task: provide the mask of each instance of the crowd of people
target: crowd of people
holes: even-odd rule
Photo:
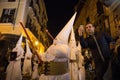
[[[22,40],[22,36],[21,36],[12,52],[17,52],[10,56],[12,59],[10,60],[8,65],[6,69],[6,80],[22,80],[22,75],[27,75],[31,76],[31,80],[119,80],[120,78],[119,73],[120,75],[120,28],[119,26],[116,32],[117,32],[117,36],[114,40],[110,35],[103,31],[98,29],[99,26],[95,26],[91,23],[87,23],[85,26],[81,25],[79,27],[77,31],[78,36],[78,40],[75,39],[75,36],[73,26],[74,21],[76,14],[76,12],[70,20],[56,37],[53,41],[53,44],[47,49],[43,55],[39,55],[41,59],[41,63],[39,63],[39,60],[35,54],[34,59],[32,59],[33,54],[29,48],[27,40],[26,41],[26,52],[24,56],[24,50],[21,45]],[[24,62],[21,70],[21,59],[24,58]],[[90,74],[93,77],[87,78]],[[92,73],[87,75],[87,71]],[[31,63],[32,61],[34,65],[32,68],[32,63]],[[86,37],[83,35],[86,34]]]

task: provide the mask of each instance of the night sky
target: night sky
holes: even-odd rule
[[[48,30],[53,37],[55,38],[57,35],[69,20],[71,18],[75,11],[74,8],[75,5],[77,4],[78,0],[44,0],[46,8],[48,19],[48,25],[47,26]]]

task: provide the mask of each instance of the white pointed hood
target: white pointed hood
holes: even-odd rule
[[[23,36],[22,34],[17,42],[16,46],[19,46],[17,45],[21,46],[23,37]]]
[[[68,44],[68,38],[71,30],[73,26],[73,24],[77,13],[76,11],[72,17],[64,27],[56,37],[53,42],[53,44],[57,44],[60,43],[64,44]]]
[[[27,39],[26,40],[26,51],[24,59],[23,68],[23,72],[22,70],[23,74],[24,75],[28,74],[30,76],[32,73],[32,62],[31,64],[32,55],[31,51],[29,47]]]
[[[72,28],[70,37],[69,46],[70,46],[74,48],[76,48],[76,43],[75,36],[73,28]]]
[[[77,45],[78,51],[79,49],[81,53],[81,46],[79,40],[78,42],[78,47]]]
[[[68,45],[68,39],[71,29],[72,29],[76,14],[76,11],[75,13],[69,21],[61,31],[56,37],[53,42],[53,44],[49,47],[45,53],[46,54],[45,57],[42,58],[42,60],[44,60],[51,61],[55,59],[55,57],[68,58],[69,52],[70,54],[70,49]]]
[[[27,39],[26,40],[26,52],[25,59],[27,57],[31,58],[32,57],[32,53],[29,47]]]
[[[79,67],[83,67],[84,63],[84,58],[82,54],[82,51],[80,42],[78,41],[77,51],[77,55],[78,59],[79,59],[78,64]]]
[[[22,43],[23,36],[21,35],[19,39],[16,44],[16,47],[14,48],[17,48],[21,47]]]
[[[69,46],[71,50],[70,55],[70,59],[71,59],[75,60],[76,58],[76,43],[75,36],[73,28],[72,28],[70,37]]]
[[[22,34],[17,42],[15,49],[14,47],[12,51],[17,51],[17,57],[19,55],[23,55],[24,51],[22,47],[22,41],[23,37]]]

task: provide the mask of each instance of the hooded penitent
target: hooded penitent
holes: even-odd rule
[[[6,80],[22,80],[21,67],[21,58],[23,57],[24,51],[21,45],[22,45],[22,40],[23,36],[21,35],[16,45],[16,46],[12,51],[18,52],[17,53],[17,57],[14,61],[10,61],[6,71],[7,72],[6,76]]]
[[[73,28],[72,27],[70,38],[69,45],[71,49],[70,59],[75,60],[76,60],[76,54],[75,56],[76,47],[76,43],[75,36]]]
[[[22,34],[17,42],[16,47],[12,50],[15,51],[19,51],[23,50],[22,45],[22,41],[23,37]],[[17,53],[17,56],[21,55],[21,53]]]
[[[75,19],[76,13],[75,13],[65,26],[63,28],[60,32],[56,37],[53,42],[53,44],[49,47],[45,53],[45,55],[43,57],[43,61],[49,61],[58,62],[56,63],[62,62],[66,64],[68,64],[69,56],[70,53],[70,49],[68,45],[68,41],[69,35],[73,26],[73,24]],[[66,73],[59,75],[54,75],[50,76],[44,75],[45,76],[41,75],[39,80],[44,80],[42,79],[47,80],[70,80],[70,77],[69,72],[66,72]],[[65,68],[68,69],[68,67],[64,67],[64,65],[60,65],[59,67],[55,67],[59,69],[55,69],[58,70]]]
[[[77,51],[76,53],[78,61],[79,73],[79,80],[85,80],[85,69],[83,65],[84,65],[84,58],[82,54],[82,49],[80,43],[81,42],[78,42]]]
[[[69,45],[71,50],[70,53],[70,57],[69,55],[70,59],[70,76],[71,74],[70,78],[71,76],[71,80],[79,80],[78,77],[78,66],[76,58],[76,43],[75,36],[73,28],[72,27],[70,38]]]
[[[24,60],[23,69],[23,74],[25,75],[29,75],[29,77],[32,73],[32,64],[31,63],[32,53],[29,47],[27,39],[26,40],[26,51]]]
[[[46,59],[48,60],[49,58],[49,61],[54,59],[55,55],[57,58],[57,56],[60,57],[68,57],[68,54],[65,54],[69,52],[67,51],[70,51],[68,47],[68,41],[69,35],[73,26],[73,25],[75,18],[75,17],[77,13],[76,14],[76,11],[72,17],[68,22],[63,28],[60,32],[56,37],[53,42],[53,44],[49,47],[45,53],[50,53],[47,55],[50,55],[45,57],[50,57]]]
[[[63,28],[60,32],[56,37],[54,40],[53,44],[60,44],[58,43],[68,44],[68,38],[74,23],[75,18],[77,13],[75,13],[65,26]]]

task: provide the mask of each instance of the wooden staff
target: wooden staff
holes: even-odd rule
[[[47,34],[53,39],[51,40],[54,40],[53,36],[47,31],[49,30],[46,30]]]
[[[42,62],[41,58],[37,52],[36,49],[33,44],[25,28],[22,23],[21,21],[20,23],[24,31],[27,36],[28,40],[29,40],[32,47],[32,49],[37,56],[40,63],[41,62]]]

